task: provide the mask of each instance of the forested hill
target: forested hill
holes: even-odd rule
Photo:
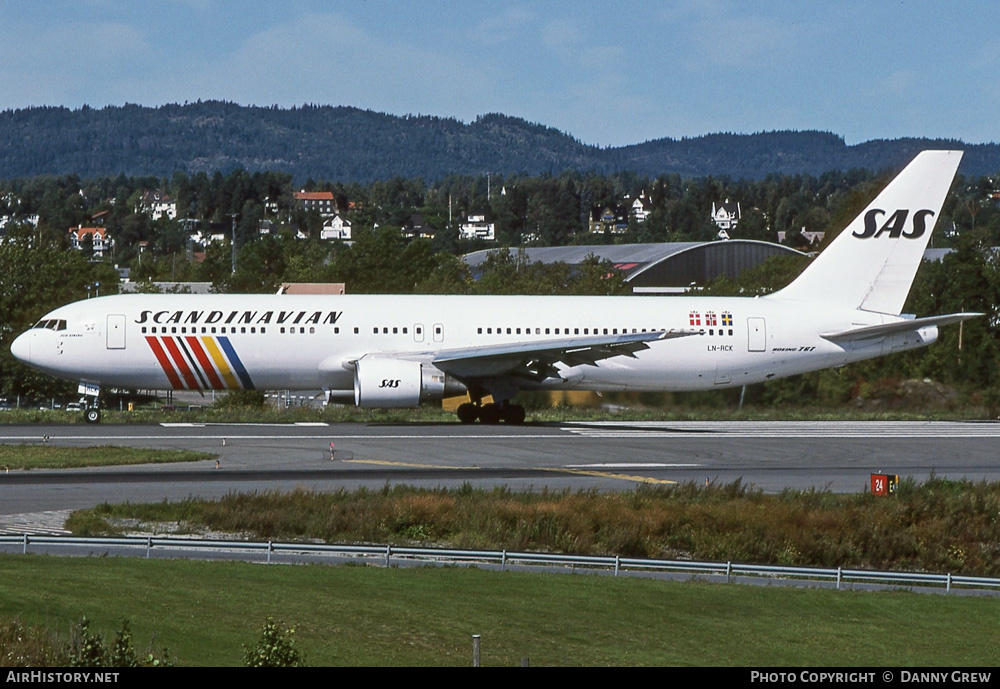
[[[1000,172],[1000,145],[965,145],[960,142],[918,139],[882,140],[849,146],[837,135],[817,132],[776,132],[747,135],[715,134],[682,140],[663,139],[617,148],[591,147],[556,129],[499,114],[483,115],[467,125],[454,119],[423,116],[393,116],[349,107],[311,106],[283,109],[211,101],[151,108],[134,105],[74,110],[58,107],[42,107],[0,112],[0,178],[27,177],[48,174],[76,174],[87,177],[123,174],[168,176],[178,169],[189,174],[239,169],[288,172],[299,184],[307,179],[366,182],[398,176],[436,180],[450,174],[558,173],[568,169],[606,173],[629,170],[649,176],[673,173],[697,177],[710,175],[758,179],[770,173],[819,175],[828,170],[862,167],[877,170],[900,167],[923,148],[961,148],[967,151],[960,172],[984,176]]]

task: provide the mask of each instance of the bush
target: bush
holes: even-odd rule
[[[244,647],[244,665],[248,667],[299,667],[304,665],[300,652],[296,647],[293,636],[295,632],[294,628],[282,628],[274,621],[272,617],[268,616],[261,628],[261,636],[254,648]]]
[[[213,406],[217,409],[263,409],[266,399],[264,391],[248,390],[234,390],[223,395],[218,398]]]
[[[128,620],[123,618],[121,629],[118,633],[110,649],[105,648],[103,636],[90,631],[89,621],[85,616],[74,631],[73,638],[68,648],[69,666],[75,667],[164,667],[172,665],[165,649],[159,656],[151,651],[140,660],[137,656],[133,644]]]

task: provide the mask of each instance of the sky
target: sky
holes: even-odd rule
[[[498,112],[557,128],[590,145],[613,146],[721,132],[746,133],[781,130],[817,130],[837,133],[849,143],[914,136],[987,143],[1000,141],[1000,3],[993,1],[872,0],[815,2],[764,0],[603,0],[487,1],[479,0],[167,0],[135,2],[105,0],[37,1],[0,1],[0,111],[34,106],[99,107],[132,103],[149,106],[203,100],[224,100],[246,105],[345,105],[397,115],[434,115],[468,122],[485,113]]]

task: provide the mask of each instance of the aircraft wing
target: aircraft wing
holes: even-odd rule
[[[861,340],[873,339],[899,333],[914,331],[924,327],[945,325],[984,315],[980,313],[956,313],[952,314],[910,319],[886,324],[858,327],[840,331],[819,334],[825,339],[835,342],[847,342]]]
[[[627,356],[634,357],[636,352],[649,348],[648,342],[699,334],[701,330],[671,330],[615,335],[577,337],[553,340],[492,345],[440,351],[431,361],[439,369],[460,379],[478,378],[517,374],[540,380],[558,375],[554,365],[559,362],[568,366],[595,365],[598,361],[617,356]]]

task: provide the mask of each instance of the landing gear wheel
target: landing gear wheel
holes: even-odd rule
[[[512,404],[507,404],[503,410],[503,416],[505,424],[515,425],[519,425],[524,423],[526,417],[526,413],[523,406]]]
[[[482,406],[479,413],[480,421],[485,424],[494,425],[499,423],[502,417],[502,411],[498,404],[493,403],[489,403]]]
[[[479,408],[475,404],[467,402],[462,404],[457,408],[456,413],[461,423],[466,424],[474,423],[479,417]]]
[[[100,411],[97,407],[92,407],[86,409],[84,413],[84,420],[88,423],[95,424],[99,422],[101,417]]]

